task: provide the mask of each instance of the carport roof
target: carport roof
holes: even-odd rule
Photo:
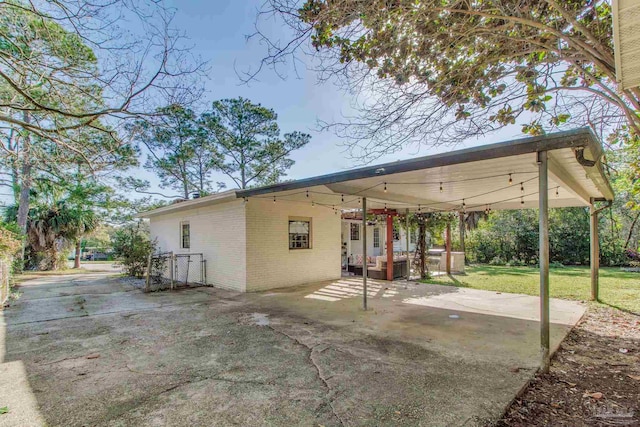
[[[613,200],[614,194],[602,166],[603,148],[588,127],[573,130],[526,138],[378,165],[251,189],[237,191],[235,196],[247,198],[273,198],[277,201],[306,202],[337,209],[358,209],[361,197],[367,197],[369,208],[405,209],[427,211],[456,211],[464,209],[470,211],[531,208],[538,207],[538,175],[537,152],[547,151],[549,158],[549,207],[588,206],[591,200]]]
[[[439,154],[361,168],[246,190],[232,190],[167,206],[138,215],[142,218],[227,202],[240,198],[250,199],[263,198],[280,202],[307,203],[338,210],[359,209],[361,197],[367,197],[369,209],[408,209],[412,211],[474,211],[531,208],[538,208],[538,175],[537,152],[547,151],[549,159],[549,207],[589,206],[591,200],[602,201],[613,199],[614,194],[602,165],[603,150],[601,144],[587,127],[573,130],[513,140]]]

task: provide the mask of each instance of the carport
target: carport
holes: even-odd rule
[[[588,128],[574,130],[508,141],[440,154],[362,168],[237,192],[237,196],[248,201],[252,198],[264,198],[295,203],[307,203],[322,209],[332,209],[338,214],[343,210],[359,209],[363,212],[387,213],[387,221],[391,223],[393,214],[417,212],[463,212],[535,208],[539,208],[540,296],[540,331],[541,367],[544,372],[549,365],[549,264],[548,209],[559,207],[589,207],[591,212],[591,293],[594,300],[598,300],[598,281],[599,255],[597,222],[598,214],[603,208],[596,209],[596,202],[612,202],[614,195],[602,165],[603,150],[601,144]],[[367,274],[365,261],[363,267],[363,309],[367,309]],[[393,265],[393,250],[387,250],[387,265]],[[363,253],[366,260],[366,233],[362,234]],[[366,215],[362,215],[363,226],[366,227]]]

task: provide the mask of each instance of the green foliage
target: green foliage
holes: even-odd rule
[[[10,224],[0,223],[0,259],[10,259],[14,257],[21,248],[22,244],[18,230],[15,224]]]
[[[388,133],[390,124],[403,135],[414,132],[446,130],[444,137],[473,133],[517,123],[518,119],[529,120],[521,126],[524,133],[539,134],[552,128],[569,124],[604,126],[612,132],[625,124],[638,130],[640,119],[636,118],[637,92],[628,89],[613,102],[610,93],[616,91],[611,2],[574,1],[570,2],[527,0],[514,5],[512,0],[485,0],[461,3],[455,0],[397,1],[306,0],[299,9],[290,1],[270,0],[270,4],[280,13],[300,38],[309,37],[312,44],[326,60],[323,64],[326,74],[345,72],[374,74],[389,87],[386,99],[383,92],[378,104],[368,111],[395,119],[381,124],[377,130],[380,135]],[[442,108],[435,112],[427,108],[429,98],[438,99]],[[277,61],[292,51],[273,52]],[[588,108],[580,105],[585,98],[593,102]],[[354,85],[362,85],[362,80],[354,79]],[[437,122],[445,118],[447,126]]]
[[[469,260],[473,262],[488,263],[495,265],[505,265],[508,261],[517,260],[528,264],[537,262],[538,234],[537,213],[533,210],[519,210],[498,212],[490,214],[487,221],[481,221],[478,228],[470,232],[465,242],[465,246]]]
[[[200,121],[207,138],[213,142],[219,154],[213,161],[216,168],[233,180],[238,187],[243,189],[253,185],[265,185],[279,182],[294,163],[289,156],[292,151],[302,148],[310,141],[310,135],[296,131],[284,134],[281,139],[276,112],[243,98],[216,100],[212,105],[212,110],[203,114]]]
[[[148,154],[144,168],[157,174],[163,188],[169,188],[179,191],[180,197],[187,199],[191,193],[197,191],[203,195],[216,191],[210,184],[210,177],[215,168],[215,160],[218,155],[216,147],[209,141],[201,128],[198,124],[196,114],[191,110],[179,105],[173,105],[157,110],[156,115],[150,119],[137,121],[130,129],[137,140],[143,144],[147,150]],[[141,181],[129,180],[129,185],[138,190],[146,190],[148,183]]]
[[[478,228],[469,232],[466,241],[467,258],[472,262],[485,263],[498,266],[509,265],[513,266],[526,265],[535,265],[538,261],[538,211],[529,209],[520,211],[503,211],[491,213],[486,220],[480,222]],[[560,265],[589,265],[590,247],[589,213],[588,208],[558,208],[550,210],[549,227],[550,262]],[[623,242],[616,230],[611,234],[611,226],[613,222],[605,210],[599,217],[599,229],[601,261],[603,265],[622,265],[628,262],[624,254]]]
[[[140,278],[144,276],[147,268],[148,258],[156,249],[156,242],[149,240],[148,231],[143,226],[142,222],[137,222],[139,223],[126,225],[114,232],[112,244],[115,255],[123,265],[127,274],[134,277]]]

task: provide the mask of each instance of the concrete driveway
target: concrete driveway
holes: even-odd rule
[[[537,298],[432,285],[377,282],[370,283],[370,312],[360,310],[361,299],[360,282],[349,279],[266,293],[241,294],[210,288],[143,294],[132,281],[98,273],[43,278],[26,282],[21,286],[22,297],[1,313],[0,337],[0,407],[8,406],[9,414],[0,415],[0,425],[118,426],[267,425],[275,426],[394,425],[481,425],[496,419],[534,372],[538,362]],[[576,302],[552,301],[552,340],[556,346],[585,310]]]

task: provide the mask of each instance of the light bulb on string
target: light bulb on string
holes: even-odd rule
[[[309,198],[309,190],[306,190],[306,198]]]
[[[524,203],[524,199],[525,198],[521,197],[521,205],[525,204]]]
[[[556,187],[555,195],[557,199],[559,196],[559,187]]]
[[[513,183],[512,175],[510,172],[509,177],[509,185],[512,185]]]
[[[344,194],[342,194],[341,197],[341,202],[344,203]]]
[[[521,194],[524,194],[524,191],[523,182],[521,182],[521,189],[520,187]]]
[[[439,189],[440,193],[443,193],[443,184],[444,183],[440,182],[440,186]]]
[[[422,206],[418,205],[418,210],[419,214],[421,211],[421,207]]]
[[[386,194],[387,190],[387,184],[385,181],[384,186],[384,191]]]
[[[276,203],[276,196],[274,196],[273,199],[273,203]]]

